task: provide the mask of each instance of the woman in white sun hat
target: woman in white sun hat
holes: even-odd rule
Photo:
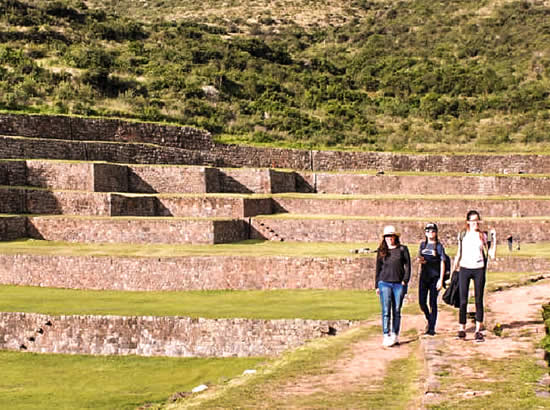
[[[382,314],[383,342],[383,347],[389,347],[399,343],[399,336],[401,316],[401,310],[404,297],[407,292],[407,288],[411,272],[411,264],[409,251],[407,247],[400,244],[399,235],[394,226],[389,225],[384,228],[382,240],[377,252],[375,283],[376,292],[380,299]]]

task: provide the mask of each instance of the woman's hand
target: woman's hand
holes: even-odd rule
[[[443,280],[440,278],[437,283],[436,286],[436,288],[439,292],[442,288]]]

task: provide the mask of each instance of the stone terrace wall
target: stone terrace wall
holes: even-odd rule
[[[298,170],[312,170],[311,151],[288,149],[260,148],[247,146],[214,144],[216,145],[210,151],[214,157],[218,159],[218,166],[223,167],[229,167],[264,168],[280,168]]]
[[[92,216],[143,216],[152,217],[157,216],[192,217],[196,218],[205,217],[240,218],[273,213],[272,198],[254,198],[202,196],[141,196],[96,192],[70,191],[52,191],[40,189],[0,188],[0,213],[23,213],[36,214]]]
[[[22,350],[22,344],[28,352],[107,355],[125,355],[187,357],[224,357],[273,356],[281,354],[285,350],[298,347],[308,340],[325,335],[331,327],[340,332],[352,327],[353,321],[326,321],[297,319],[285,320],[223,319],[212,319],[180,317],[66,316],[50,316],[28,313],[5,313],[0,313],[0,349]],[[29,340],[30,336],[34,337],[34,341]]]
[[[8,241],[17,239],[22,238],[27,236],[26,223],[27,225],[26,217],[21,217],[18,216],[14,217],[0,217],[0,240],[4,241]]]
[[[26,161],[27,167],[27,174],[26,183],[22,184],[37,187],[72,190],[93,191],[94,186],[92,177],[93,173],[93,164],[89,163],[81,163],[59,162],[34,160],[32,161]]]
[[[212,146],[213,142],[209,133],[194,128],[144,123],[131,122],[114,119],[100,119],[75,117],[39,115],[0,114],[0,134],[7,135],[29,137],[89,141],[108,141],[150,143],[188,149],[205,149]]]
[[[365,290],[373,288],[374,273],[374,258],[295,258],[280,256],[266,257],[214,256],[198,256],[166,258],[92,257],[22,255],[0,255],[0,283],[4,284],[100,290],[163,291],[236,289],[241,290],[258,289],[356,289]]]
[[[402,242],[407,244],[412,243],[416,246],[422,239],[423,230],[427,220],[406,221],[397,219],[393,220],[349,219],[330,218],[308,219],[280,218],[282,219],[256,217],[251,220],[251,239],[263,239],[266,226],[271,229],[287,242],[379,242],[385,225],[392,224],[402,233]],[[528,243],[550,241],[550,219],[528,219],[518,218],[505,220],[485,221],[484,228],[490,226],[495,228],[497,232],[497,239],[499,243],[506,243],[506,237],[510,235],[521,238],[521,242]],[[439,228],[439,238],[445,243],[456,244],[457,232],[463,228],[463,222],[435,221]]]
[[[138,143],[130,144],[53,140],[47,141],[36,139],[0,136],[0,151],[2,159],[51,159],[85,161],[104,161],[114,163],[155,164],[198,165],[217,165],[218,161],[210,151],[203,151],[183,149],[170,147],[161,147]]]
[[[334,215],[357,216],[387,216],[403,218],[408,217],[429,216],[434,218],[457,217],[465,217],[466,212],[470,209],[478,209],[483,217],[521,217],[546,216],[550,215],[550,200],[540,199],[509,199],[505,200],[499,199],[495,200],[489,199],[471,200],[449,199],[338,199],[275,197],[274,201],[279,212],[286,212],[301,215]]]
[[[231,145],[215,144],[208,133],[190,128],[126,122],[118,120],[79,118],[73,117],[3,114],[0,118],[0,134],[27,137],[14,139],[3,137],[0,141],[0,150],[5,158],[49,158],[104,161],[123,163],[138,163],[212,165],[231,167],[272,168],[286,168],[298,170],[324,171],[369,169],[449,172],[526,173],[550,173],[550,160],[545,155],[420,155],[370,152],[318,151],[265,148]],[[114,141],[139,143],[127,145],[87,143],[75,144],[84,141]],[[49,141],[29,140],[28,137],[43,138],[63,138],[74,141]],[[161,146],[150,146],[145,143],[153,143]]]
[[[313,165],[312,170],[317,171],[352,170],[369,169],[395,171],[421,171],[444,172],[505,173],[550,173],[550,157],[542,155],[519,155],[515,154],[485,155],[478,154],[468,155],[431,155],[409,154],[364,152],[332,151],[313,151]]]
[[[431,194],[454,195],[547,195],[550,191],[550,177],[510,176],[474,176],[414,175],[374,175],[319,173],[314,174],[306,173],[301,176],[316,185],[317,192],[322,193],[347,194]]]
[[[102,290],[149,291],[219,290],[225,289],[240,290],[296,289],[367,290],[374,288],[375,255],[361,257],[325,258],[306,257],[296,258],[282,256],[260,257],[228,256],[197,256],[166,258],[150,258],[74,256],[49,256],[23,254],[19,255],[0,255],[0,284]],[[550,272],[550,259],[542,258],[499,257],[490,264],[490,272]],[[417,264],[413,262],[411,285],[417,282]],[[409,244],[411,255],[416,254],[418,243]]]
[[[283,172],[270,169],[256,169],[252,168],[236,169],[225,168],[220,171],[219,181],[220,192],[231,193],[273,193],[296,192],[296,174],[293,172]]]
[[[7,161],[0,161],[0,185],[26,185],[43,188],[103,192],[164,193],[263,193],[296,192],[296,172],[283,172],[267,169],[223,169],[195,166],[146,165],[128,165],[101,163],[34,160],[23,161],[17,160]]]
[[[213,244],[240,241],[248,238],[248,229],[244,220],[220,220],[154,219],[107,219],[67,218],[61,217],[28,217],[27,233],[30,238],[57,241],[92,243],[138,243],[149,244],[153,243],[166,244]]]
[[[139,193],[155,193],[159,192],[176,193],[195,193],[220,192],[219,181],[219,172],[217,168],[194,167],[164,166],[147,166],[128,166],[129,171],[128,178],[128,191]]]
[[[25,190],[21,189],[11,189],[0,189],[0,213],[23,213],[26,207],[26,201]]]
[[[25,161],[0,161],[0,185],[13,186],[21,186],[26,185],[26,172],[27,170]]]
[[[21,190],[26,197],[25,207],[23,213],[38,214],[54,214],[77,215],[106,216],[111,216],[111,195],[107,193],[81,192],[73,191],[61,191],[35,190],[32,189],[28,190]]]
[[[116,216],[163,216],[186,217],[212,217],[239,218],[272,213],[272,201],[269,197],[265,199],[257,198],[220,197],[204,196],[189,197],[171,196],[147,197],[111,194],[112,202],[111,215]]]

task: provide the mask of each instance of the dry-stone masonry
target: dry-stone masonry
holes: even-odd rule
[[[245,221],[241,219],[218,220],[202,219],[152,218],[143,219],[137,218],[79,218],[59,216],[60,217],[28,217],[27,236],[31,238],[58,241],[89,243],[123,243],[156,244],[211,244],[233,242],[248,239],[248,229]]]
[[[91,160],[125,163],[212,165],[231,167],[274,168],[286,168],[298,170],[326,171],[367,169],[448,172],[521,173],[550,173],[550,162],[545,155],[528,155],[507,154],[483,155],[479,154],[467,155],[425,155],[367,152],[315,151],[263,148],[216,144],[206,132],[183,127],[136,123],[113,120],[50,116],[2,114],[0,118],[0,133],[9,137],[0,138],[0,152],[4,152],[4,158],[49,158]],[[40,140],[31,138],[56,138],[45,143]],[[26,138],[12,138],[8,136],[22,136]],[[123,144],[110,143],[104,141],[116,141]]]
[[[310,181],[310,184],[315,185],[317,192],[322,193],[345,194],[371,194],[380,195],[385,194],[420,195],[516,195],[547,195],[550,191],[550,177],[522,176],[492,176],[470,175],[466,176],[424,175],[390,175],[386,174],[380,175],[329,173],[304,173],[302,177]]]
[[[220,256],[196,256],[165,258],[142,257],[52,256],[22,254],[18,255],[0,255],[0,284],[82,289],[145,291],[216,290],[228,289],[239,290],[296,289],[333,289],[368,290],[374,288],[375,257],[322,258],[273,256],[268,257]],[[499,257],[490,263],[490,272],[549,272],[550,260],[543,258]],[[411,254],[418,249],[414,246],[410,246]],[[417,278],[414,274],[411,282],[416,283]],[[417,271],[414,263],[413,272]]]
[[[159,145],[190,149],[205,149],[212,145],[212,140],[209,133],[194,128],[132,122],[113,119],[100,119],[76,117],[39,115],[0,114],[0,133],[6,135],[53,139],[84,141],[107,141],[153,143]]]
[[[433,219],[427,219],[403,220],[398,218],[385,220],[361,218],[316,217],[304,217],[300,218],[291,216],[287,218],[257,217],[251,219],[251,239],[261,239],[266,237],[265,230],[268,228],[286,241],[296,242],[365,242],[380,241],[384,226],[392,223],[402,234],[402,241],[407,244],[418,244],[423,237],[423,231],[425,224],[429,221],[435,221],[439,227],[439,237],[445,244],[456,244],[457,232],[463,228],[463,217],[453,221]],[[550,219],[509,218],[498,220],[488,220],[484,221],[484,227],[492,226],[496,229],[498,242],[504,244],[508,235],[521,238],[522,242],[528,243],[550,241]],[[484,209],[481,209],[481,215],[484,216]]]
[[[359,198],[355,197],[343,199],[321,198],[317,197],[309,198],[284,196],[273,198],[278,212],[286,212],[299,215],[324,215],[394,217],[420,217],[444,218],[457,217],[464,218],[468,209],[479,209],[483,217],[525,217],[546,216],[550,215],[550,199],[525,198],[519,199],[493,199],[489,198],[475,199],[443,198],[409,198],[405,199],[395,198]]]
[[[231,357],[272,356],[277,355],[288,349],[296,348],[308,340],[327,335],[330,327],[338,333],[351,327],[355,323],[348,321],[329,321],[294,319],[280,320],[240,319],[212,319],[181,317],[91,316],[50,316],[28,313],[5,313],[0,313],[0,349],[48,353],[91,354],[98,355],[127,355],[185,357]]]

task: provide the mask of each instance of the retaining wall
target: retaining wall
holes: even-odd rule
[[[26,165],[25,161],[0,161],[0,185],[11,186],[22,186],[27,184],[26,177]]]
[[[243,218],[260,214],[264,215],[273,213],[273,201],[269,198],[251,198],[215,196],[152,196],[126,195],[97,192],[71,191],[53,191],[41,189],[7,188],[0,188],[0,213],[24,213],[35,214],[97,216],[121,216],[152,217],[156,216],[193,217],[197,218],[203,217]]]
[[[272,200],[268,198],[254,198],[220,197],[205,196],[191,197],[165,196],[153,197],[130,196],[111,194],[111,215],[116,216],[160,216],[189,217],[212,217],[239,218],[272,213]]]
[[[299,170],[325,171],[373,169],[377,170],[490,173],[550,173],[550,161],[548,156],[507,154],[495,155],[432,155],[336,151],[313,151],[226,145],[213,143],[208,133],[190,128],[165,126],[154,124],[133,123],[117,120],[80,118],[72,117],[4,114],[0,116],[0,134],[27,137],[13,139],[4,137],[0,141],[0,152],[4,152],[4,158],[48,158],[94,160],[123,163],[140,163],[210,165],[233,167],[266,168],[285,168]],[[91,141],[116,141],[133,143],[124,145],[90,142],[77,144],[66,140]],[[49,141],[30,140],[28,137],[49,138],[66,138],[65,142],[57,139]],[[159,146],[146,145],[151,143]]]
[[[40,138],[88,141],[107,141],[148,143],[190,149],[205,149],[213,144],[210,134],[206,131],[188,127],[170,126],[157,124],[132,122],[115,119],[101,119],[63,116],[6,114],[0,114],[0,134],[8,135]]]
[[[51,316],[29,313],[0,313],[0,349],[46,353],[91,354],[98,355],[125,355],[187,357],[229,357],[276,356],[288,349],[296,348],[311,339],[326,335],[330,326],[339,333],[351,327],[354,323],[346,320],[329,321],[294,319],[289,320],[211,319],[182,317],[90,316]]]
[[[476,200],[451,198],[447,199],[431,199],[427,198],[407,199],[391,198],[367,199],[295,198],[284,196],[286,197],[274,197],[275,211],[280,212],[286,212],[299,215],[324,215],[393,217],[400,218],[424,216],[430,216],[434,218],[457,217],[465,217],[467,211],[471,209],[478,209],[483,217],[523,217],[546,216],[550,215],[550,200],[529,198],[521,199],[482,199]]]
[[[103,161],[113,163],[154,164],[197,165],[217,165],[218,161],[210,151],[204,151],[165,147],[136,143],[128,143],[90,142],[59,140],[46,140],[5,136],[0,136],[0,150],[3,159],[51,159],[85,161]]]
[[[251,239],[262,239],[268,237],[265,231],[270,229],[285,241],[298,242],[365,242],[380,241],[384,226],[391,224],[402,234],[402,242],[407,243],[417,243],[422,237],[425,224],[431,221],[425,220],[406,221],[398,219],[377,220],[369,219],[310,218],[297,219],[289,218],[268,218],[256,217],[251,219]],[[509,235],[521,238],[521,242],[528,243],[550,241],[550,219],[528,219],[518,218],[505,220],[487,221],[483,225],[486,230],[488,226],[496,228],[498,243],[504,243]],[[456,244],[457,232],[463,228],[463,222],[436,221],[439,228],[439,238],[445,243]]]
[[[284,172],[268,169],[223,169],[195,166],[141,165],[130,165],[84,162],[71,162],[36,160],[5,160],[0,162],[0,185],[28,186],[53,189],[105,192],[156,193],[268,193],[295,192],[297,187],[296,172]]]
[[[195,167],[167,166],[137,166],[128,166],[128,191],[139,193],[197,193],[220,192],[219,172],[217,168]]]
[[[70,256],[49,256],[22,254],[18,255],[0,255],[0,280],[1,284],[81,289],[142,291],[220,290],[224,289],[241,290],[295,289],[366,290],[374,289],[375,255],[363,257],[329,258],[272,256],[268,257],[218,256],[197,256],[166,258]],[[499,257],[490,263],[490,272],[550,272],[550,259],[540,258]],[[417,265],[414,261],[411,286],[417,283]],[[411,256],[416,254],[418,244],[410,245]]]
[[[23,216],[16,216],[12,217],[0,217],[0,241],[8,241],[15,240],[21,238],[27,237],[27,231],[26,226],[27,222],[27,218]]]
[[[550,191],[550,177],[512,176],[474,176],[414,175],[381,175],[318,173],[314,174],[304,173],[302,177],[309,180],[311,184],[316,186],[317,192],[322,193],[347,194],[383,194],[464,195],[547,195]]]
[[[100,218],[96,219],[84,218],[67,218],[61,217],[28,217],[27,232],[29,238],[57,241],[92,243],[100,243],[185,244],[210,244],[234,242],[248,239],[248,229],[245,221],[241,220],[159,219],[150,219]]]

